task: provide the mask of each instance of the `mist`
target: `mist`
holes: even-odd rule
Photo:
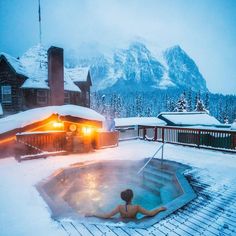
[[[49,1],[41,0],[42,43],[47,46],[53,45],[63,47],[66,53],[73,51],[79,52],[80,56],[87,55],[96,55],[100,53],[110,53],[113,49],[126,47],[130,41],[138,40],[144,42],[154,54],[173,45],[179,44],[195,61],[206,80],[210,91],[215,92],[235,94],[236,88],[235,84],[236,74],[235,62],[236,58],[236,29],[234,25],[236,21],[236,4],[235,0],[222,1],[202,0],[198,1],[172,0],[163,1],[157,0],[132,0],[128,1],[122,0],[53,0]],[[10,1],[2,0],[0,4],[0,31],[2,36],[0,42],[0,50],[17,57],[22,55],[25,51],[39,42],[38,11],[38,1],[24,0],[20,1],[14,0]]]

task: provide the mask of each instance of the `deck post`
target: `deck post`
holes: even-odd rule
[[[146,137],[146,127],[143,127],[143,138],[145,141]]]
[[[164,143],[165,138],[164,135],[165,128],[163,126],[162,129],[162,142]]]
[[[154,127],[154,141],[157,141],[157,127]]]
[[[198,134],[197,145],[198,149],[200,147],[201,135],[201,130],[198,130]]]

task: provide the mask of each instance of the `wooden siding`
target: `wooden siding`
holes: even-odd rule
[[[81,96],[79,101],[80,105],[86,107],[90,107],[90,86],[91,86],[89,82],[90,81],[85,81],[87,82],[75,82],[76,85],[80,88],[81,92]]]
[[[27,89],[22,89],[21,87],[27,78],[26,76],[20,75],[16,73],[14,69],[9,63],[4,56],[0,56],[0,104],[2,101],[1,86],[10,85],[12,89],[12,103],[3,103],[2,106],[4,114],[5,115],[13,114],[23,110],[52,105],[50,103],[50,90],[47,90],[47,96],[45,104],[39,103],[37,100],[37,91],[42,89],[35,88]],[[65,91],[69,93],[69,102],[64,104],[71,104],[78,105],[86,107],[90,107],[90,92],[91,80],[89,75],[87,81],[75,83],[81,90],[81,92]]]
[[[3,56],[1,60],[0,58],[0,87],[7,85],[11,85],[11,91],[12,99],[11,103],[2,103],[2,92],[0,88],[0,101],[2,104],[3,109],[4,113],[12,113],[17,112],[21,110],[23,104],[22,93],[20,88],[26,79],[26,77],[16,74],[12,67],[6,61]]]

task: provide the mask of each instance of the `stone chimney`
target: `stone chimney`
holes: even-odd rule
[[[64,66],[63,49],[61,48],[51,46],[48,50],[48,81],[50,89],[50,105],[63,105],[64,103]]]

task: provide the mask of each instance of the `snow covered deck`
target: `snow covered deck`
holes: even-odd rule
[[[59,222],[54,221],[50,216],[50,210],[35,188],[35,184],[44,178],[48,177],[51,173],[60,168],[75,163],[83,161],[109,159],[139,159],[151,156],[160,144],[156,143],[136,140],[122,142],[115,148],[100,150],[87,154],[77,154],[66,156],[62,156],[50,157],[46,159],[39,159],[20,163],[16,162],[14,158],[0,159],[0,187],[1,191],[0,198],[0,235],[9,236],[15,235],[19,236],[44,235],[56,236],[65,235],[83,235],[81,236],[98,235],[124,236],[131,235],[178,235],[182,236],[187,235],[193,236],[198,235],[214,236],[215,235],[236,235],[236,174],[235,170],[236,164],[236,159],[234,155],[213,151],[167,144],[165,147],[165,158],[193,166],[193,168],[186,173],[186,175],[196,192],[198,196],[197,198],[162,221],[146,229],[128,228],[124,225],[120,227],[97,225],[90,225],[67,221]]]

